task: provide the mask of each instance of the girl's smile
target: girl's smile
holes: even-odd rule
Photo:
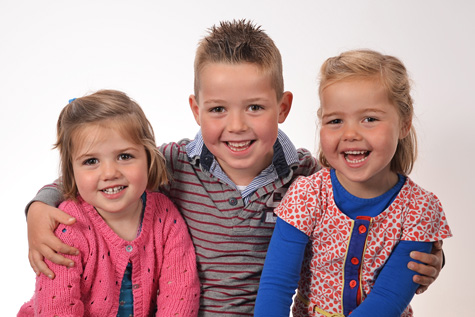
[[[72,160],[74,174],[79,193],[84,200],[93,205],[105,220],[126,216],[131,216],[140,211],[140,197],[146,189],[148,178],[148,166],[146,153],[143,146],[134,143],[123,137],[111,121],[111,125],[88,124],[77,132],[73,141],[75,148]]]
[[[339,181],[353,195],[363,198],[372,198],[360,196],[377,196],[389,190],[397,181],[397,174],[390,169],[390,164],[396,151],[399,139],[405,136],[409,130],[406,124],[403,129],[396,107],[389,101],[385,87],[378,80],[361,79],[341,80],[323,89],[321,96],[321,122],[320,139],[323,153],[331,166],[336,170]]]

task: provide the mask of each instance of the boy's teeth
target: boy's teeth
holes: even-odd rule
[[[125,188],[125,186],[118,186],[116,187],[104,189],[102,191],[107,194],[115,194],[119,192]]]
[[[252,141],[245,141],[243,142],[227,142],[228,145],[231,150],[236,151],[242,151],[248,148],[251,142]]]

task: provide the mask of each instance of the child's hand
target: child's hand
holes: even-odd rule
[[[443,241],[438,241],[433,243],[431,254],[419,252],[415,251],[410,254],[413,259],[423,263],[409,262],[408,268],[422,275],[414,275],[413,280],[416,283],[420,284],[419,288],[417,289],[416,294],[421,294],[427,290],[429,286],[436,280],[442,268],[443,258],[443,253],[442,249]]]
[[[41,202],[33,202],[29,208],[27,217],[29,250],[29,258],[30,264],[37,275],[44,274],[53,280],[54,274],[48,267],[44,261],[44,257],[49,260],[60,265],[71,266],[75,265],[73,261],[64,257],[56,252],[65,254],[76,255],[79,251],[75,248],[63,243],[55,236],[53,232],[59,223],[70,225],[77,221],[69,215],[58,209],[50,206]]]

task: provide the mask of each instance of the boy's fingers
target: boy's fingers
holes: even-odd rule
[[[30,250],[29,252],[29,256],[30,264],[34,270],[37,275],[41,274],[41,273],[47,276],[52,279],[54,278],[54,273],[51,271],[43,260],[43,256],[38,252]]]
[[[61,209],[54,208],[52,214],[52,216],[56,222],[67,225],[71,225],[77,220],[68,214],[60,210]]]
[[[437,254],[430,254],[416,251],[412,251],[410,255],[412,259],[417,260],[423,263],[422,265],[417,265],[417,268],[420,268],[424,266],[428,269],[427,273],[420,271],[417,269],[412,269],[410,266],[409,268],[421,274],[428,275],[432,277],[436,278],[438,274],[441,269],[442,261],[441,263],[441,258],[438,254],[440,251],[436,252]]]
[[[58,253],[54,253],[50,255],[48,255],[47,259],[56,264],[70,267],[74,266],[74,261],[70,260],[72,259],[67,258],[62,255]]]
[[[74,265],[74,261],[65,257],[59,253],[74,255],[77,255],[79,251],[75,248],[63,243],[60,239],[53,235],[51,235],[40,248],[40,253],[44,255],[44,257],[54,263],[59,265],[72,266]]]
[[[421,285],[421,287],[420,285],[416,291],[416,295],[417,293],[418,295],[424,293],[428,288],[428,286],[425,286]]]
[[[432,253],[434,253],[434,249],[438,250],[438,251],[442,250],[443,246],[443,240],[440,240],[433,243],[433,249]]]
[[[428,288],[429,285],[433,283],[435,279],[427,276],[418,275],[414,275],[413,280],[416,283],[426,288],[424,290]]]
[[[45,242],[42,249],[50,255],[51,256],[48,256],[44,253],[43,253],[46,258],[51,261],[57,264],[61,264],[52,259],[51,257],[57,257],[55,256],[58,252],[59,253],[70,255],[78,255],[79,253],[78,249],[62,242],[61,240],[54,235],[51,234],[46,238],[44,242]],[[67,259],[72,262],[74,261]]]
[[[408,268],[421,275],[415,275],[414,278],[414,282],[417,277],[418,281],[419,279],[423,281],[422,283],[418,282],[417,283],[424,285],[428,285],[434,281],[437,277],[439,272],[434,266],[413,262],[412,261],[408,263]],[[425,281],[430,280],[428,281],[430,282],[425,282]]]
[[[34,260],[33,253],[33,251],[31,250],[29,250],[28,255],[29,262],[31,267],[37,276],[38,274],[39,276],[40,272]]]
[[[63,243],[61,243],[57,249],[59,253],[71,255],[77,255],[79,254],[79,250],[74,247],[68,245]],[[73,262],[72,260],[69,261]]]

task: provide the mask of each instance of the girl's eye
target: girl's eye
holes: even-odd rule
[[[98,163],[98,160],[95,158],[88,158],[90,159],[86,159],[83,163],[83,165],[93,165]]]
[[[257,111],[263,109],[263,107],[259,105],[257,105],[253,104],[255,105],[250,105],[249,108],[250,111]]]
[[[338,124],[342,123],[342,120],[340,119],[334,119],[332,120],[331,120],[327,123],[330,124]]]
[[[372,117],[368,117],[364,119],[364,122],[373,122],[377,121],[377,119]]]
[[[225,108],[224,110],[224,107],[220,106],[216,107],[214,107],[209,110],[211,112],[215,113],[219,113],[224,112]]]
[[[133,156],[127,153],[123,153],[118,156],[119,160],[128,160],[132,158],[133,158]]]

